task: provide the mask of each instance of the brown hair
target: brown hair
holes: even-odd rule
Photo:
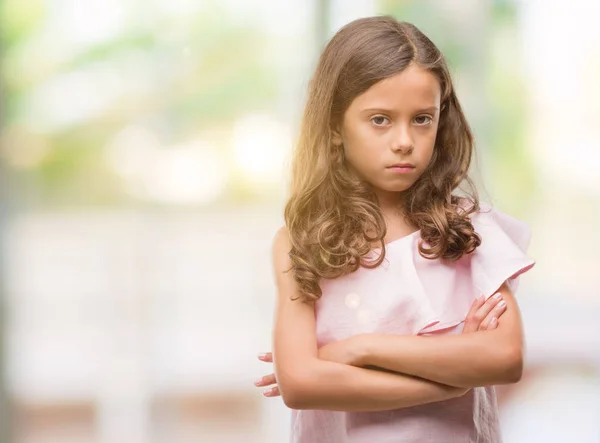
[[[376,267],[384,260],[386,227],[376,198],[369,185],[358,179],[344,164],[343,151],[332,144],[332,132],[353,100],[376,83],[400,72],[413,63],[433,73],[439,80],[442,92],[440,118],[433,155],[426,171],[403,195],[407,221],[419,228],[422,241],[419,246],[420,255],[430,259],[456,260],[480,246],[481,241],[467,216],[480,208],[475,187],[467,175],[473,151],[473,137],[455,93],[447,66],[441,53],[431,41],[413,25],[387,16],[357,19],[341,28],[329,42],[320,57],[310,85],[298,142],[292,164],[291,196],[285,206],[285,219],[292,247],[290,253],[293,271],[304,301],[314,301],[322,295],[319,281],[323,278],[334,278],[356,271],[360,266]],[[466,199],[452,194],[465,181],[470,189]],[[374,244],[381,244],[381,252],[374,261],[365,259]]]

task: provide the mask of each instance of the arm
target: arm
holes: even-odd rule
[[[311,409],[357,411],[374,411],[396,409],[449,399],[463,394],[466,390],[456,388],[406,375],[356,367],[318,359],[314,305],[291,299],[297,297],[299,293],[292,272],[286,272],[292,264],[288,256],[290,246],[287,230],[281,229],[275,237],[273,248],[273,260],[277,289],[277,299],[274,323],[273,344],[275,372],[279,390],[287,407],[298,409]]]
[[[518,382],[522,374],[523,358],[523,334],[520,313],[514,296],[505,282],[500,290],[507,307],[496,329],[470,334],[435,336],[400,336],[381,334],[366,334],[352,338],[356,357],[353,363],[359,366],[371,365],[458,387],[470,388],[478,386],[512,383]]]

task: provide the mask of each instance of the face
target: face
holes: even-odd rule
[[[398,194],[410,188],[427,168],[432,156],[438,127],[441,92],[440,84],[434,75],[416,65],[412,64],[403,71],[375,84],[362,94],[354,99],[345,113],[342,124],[333,135],[333,142],[338,145],[342,142],[348,166],[364,180],[371,184],[379,196]]]

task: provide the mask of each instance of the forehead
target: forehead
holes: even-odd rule
[[[430,72],[416,65],[412,64],[404,70],[371,86],[367,91],[355,98],[350,107],[359,111],[371,108],[387,109],[399,112],[432,107],[439,107],[441,95],[441,88],[438,79]]]

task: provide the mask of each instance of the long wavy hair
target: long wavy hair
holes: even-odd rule
[[[386,226],[376,197],[369,184],[362,181],[346,166],[342,149],[332,144],[332,130],[340,124],[345,112],[353,100],[377,82],[399,73],[412,63],[434,74],[439,81],[442,93],[439,125],[432,157],[428,168],[410,188],[401,194],[406,220],[420,231],[419,253],[426,258],[454,261],[476,249],[481,242],[468,216],[480,208],[475,186],[467,175],[474,148],[473,136],[457,98],[444,57],[434,44],[414,25],[385,16],[358,19],[341,28],[329,42],[322,53],[310,84],[299,136],[292,163],[291,195],[285,207],[285,220],[291,243],[290,256],[295,279],[299,286],[302,301],[315,301],[322,296],[319,280],[336,278],[355,271],[361,266],[372,268],[381,264],[385,257]],[[382,250],[374,260],[369,253],[375,244]],[[466,184],[462,196],[453,195],[454,191]]]

